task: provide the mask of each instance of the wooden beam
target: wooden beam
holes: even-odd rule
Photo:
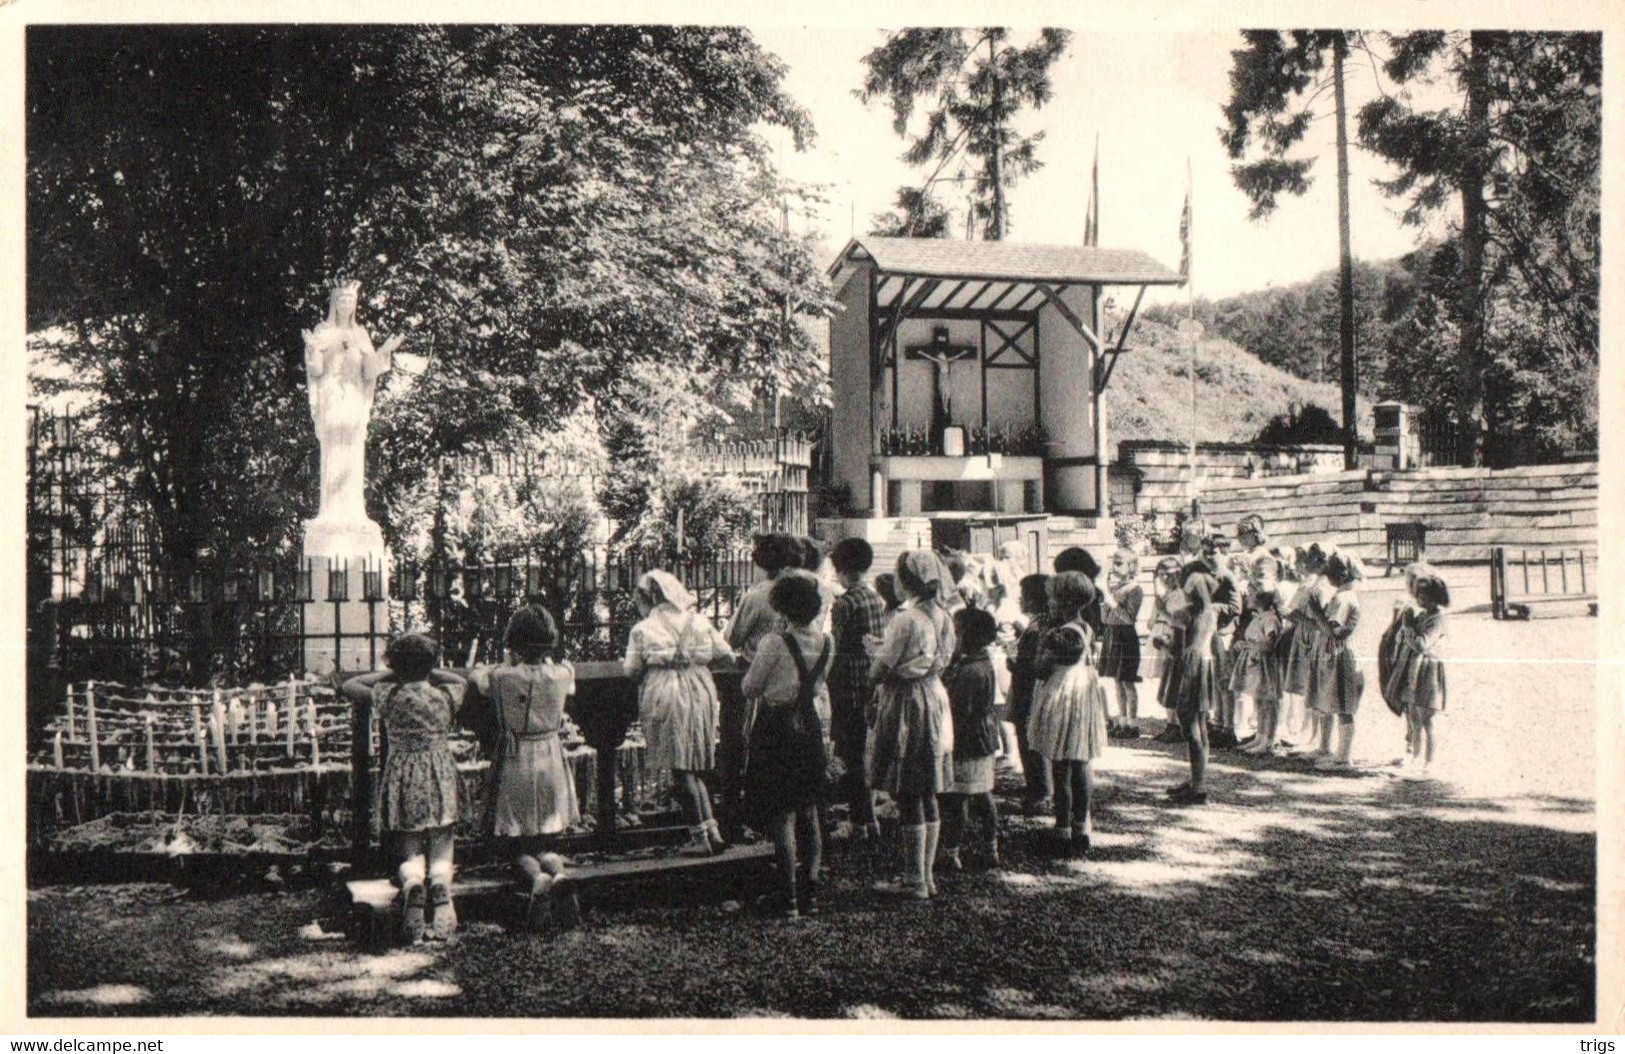
[[[1128,317],[1114,347],[1106,350],[1102,357],[1099,371],[1098,388],[1102,393],[1109,385],[1119,355],[1126,351],[1126,342],[1136,320],[1147,286],[1141,285]]]
[[[970,310],[974,307],[975,303],[991,289],[995,287],[996,283],[991,281],[987,281],[966,301],[961,310]]]
[[[896,300],[896,304],[885,326],[884,338],[895,342],[895,335],[900,324],[928,297],[940,286],[942,280],[923,279],[920,287],[905,299],[901,292]]]
[[[1010,282],[1000,296],[988,305],[988,310],[996,310],[1015,290],[1020,283],[1014,282]]]
[[[1045,284],[1040,284],[1035,287],[1057,311],[1091,346],[1098,353],[1103,350],[1103,343],[1099,337],[1062,299],[1058,291]]]
[[[1120,353],[1124,350],[1127,338],[1136,320],[1139,309],[1147,288],[1145,285],[1140,285],[1136,298],[1117,342],[1116,351]]]
[[[987,324],[1000,339],[998,346],[988,353],[988,362],[995,362],[1007,350],[1012,351],[1020,358],[1029,363],[1031,359],[1019,343],[1020,339],[1031,331],[1036,323],[1036,319],[1026,322],[1012,333],[1007,333],[994,321],[988,320]]]
[[[956,285],[940,300],[936,306],[938,308],[945,308],[963,289],[971,281],[967,279],[961,281]]]

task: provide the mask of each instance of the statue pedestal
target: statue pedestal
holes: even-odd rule
[[[379,525],[364,517],[360,519],[305,521],[304,565],[311,575],[311,602],[305,605],[303,656],[306,673],[323,677],[337,670],[347,673],[364,672],[381,667],[390,629],[387,606],[388,554]]]

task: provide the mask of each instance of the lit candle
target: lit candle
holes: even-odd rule
[[[248,737],[250,745],[257,745],[258,727],[260,717],[262,700],[259,694],[255,693],[250,698],[247,714]]]
[[[60,729],[54,734],[53,755],[54,764],[57,769],[61,769],[64,767],[63,742],[63,734]]]
[[[277,731],[278,709],[273,701],[267,700],[265,708],[264,723],[264,730],[268,740],[274,740]]]
[[[77,734],[74,693],[70,684],[66,690],[66,697],[67,737],[70,742],[77,740]]]

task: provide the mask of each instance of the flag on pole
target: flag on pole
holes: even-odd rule
[[[1181,255],[1179,271],[1182,278],[1189,280],[1191,271],[1192,190],[1188,165],[1188,185],[1180,222],[1179,235],[1181,243]]]
[[[1099,246],[1099,185],[1098,150],[1099,142],[1097,133],[1092,170],[1092,179],[1086,214],[1086,225],[1084,239],[1084,246]]]

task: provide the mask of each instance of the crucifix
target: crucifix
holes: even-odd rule
[[[955,361],[972,357],[977,349],[972,345],[955,345],[950,343],[948,327],[933,327],[931,340],[928,344],[908,346],[905,350],[906,358],[927,361],[933,363],[933,402],[931,424],[931,435],[935,449],[942,449],[943,433],[952,423],[952,367]]]

